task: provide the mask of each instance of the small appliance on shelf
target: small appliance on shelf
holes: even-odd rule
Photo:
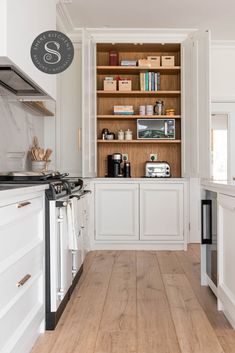
[[[168,162],[162,161],[149,161],[145,163],[145,177],[152,178],[170,178],[171,176],[171,168]]]
[[[107,177],[112,177],[116,178],[125,177],[131,177],[131,168],[130,161],[129,163],[126,159],[124,162],[124,165],[122,165],[123,161],[123,157],[121,153],[115,153],[111,155],[108,155],[107,160]]]

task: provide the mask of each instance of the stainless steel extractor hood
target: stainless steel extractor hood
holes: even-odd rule
[[[46,94],[36,85],[27,78],[17,69],[12,65],[3,65],[5,66],[0,66],[0,86],[4,87],[13,93],[18,96],[24,97],[31,96],[45,96]]]

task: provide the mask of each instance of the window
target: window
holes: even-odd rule
[[[227,164],[228,158],[228,114],[212,114],[211,121],[211,159],[212,167],[211,165],[212,177],[213,180],[219,180],[223,181],[228,179],[228,168]]]

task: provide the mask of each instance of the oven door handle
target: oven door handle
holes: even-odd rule
[[[64,286],[64,275],[63,271],[64,267],[63,248],[63,217],[62,208],[59,208],[59,254],[60,258],[59,279],[59,288],[58,295],[61,301],[63,298],[65,293]]]
[[[212,244],[212,201],[210,200],[202,200],[201,203],[201,243],[204,244]]]

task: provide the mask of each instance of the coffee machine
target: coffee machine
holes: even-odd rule
[[[108,170],[107,177],[123,177],[122,170],[122,154],[120,153],[115,153],[111,155],[108,155],[108,160],[107,158],[108,166]]]

